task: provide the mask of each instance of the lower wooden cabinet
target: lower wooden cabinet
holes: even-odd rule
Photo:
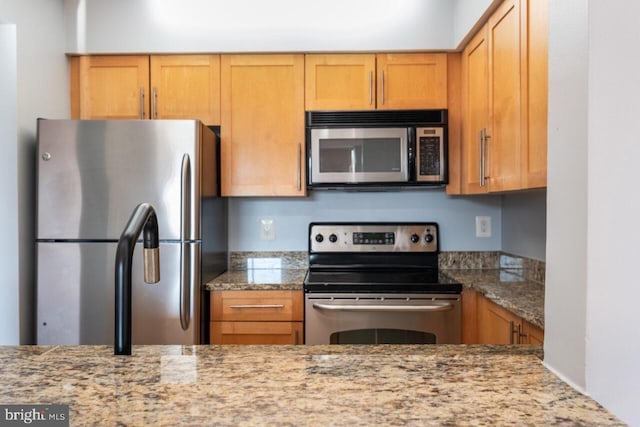
[[[527,321],[472,290],[463,291],[463,344],[544,344],[544,331]]]
[[[303,344],[303,298],[302,291],[266,291],[211,291],[211,307],[210,344]]]
[[[210,342],[213,344],[302,344],[303,330],[303,322],[225,322],[211,322],[210,329]]]

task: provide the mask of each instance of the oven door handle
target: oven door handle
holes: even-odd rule
[[[380,312],[433,312],[448,311],[454,309],[453,304],[449,303],[436,303],[438,302],[427,305],[348,305],[338,305],[318,303],[313,303],[313,308],[321,310],[342,311],[357,311]]]

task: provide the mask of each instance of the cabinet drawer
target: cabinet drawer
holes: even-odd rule
[[[211,295],[211,320],[216,321],[303,321],[302,302],[302,291],[213,291]]]
[[[269,345],[292,344],[303,344],[303,322],[211,322],[210,327],[210,342],[213,344],[250,344]]]

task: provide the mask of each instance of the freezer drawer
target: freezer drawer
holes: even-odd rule
[[[115,255],[117,243],[85,242],[81,243],[39,242],[37,246],[37,343],[43,345],[113,344],[114,334],[114,323]],[[166,243],[160,242],[160,282],[154,285],[143,283],[142,243],[137,244],[134,252],[132,276],[132,344],[199,344],[200,334],[200,243]],[[187,330],[183,330],[180,319],[181,283],[181,248],[184,244],[189,279],[185,285],[189,286],[188,299],[189,313],[185,313],[190,321]]]

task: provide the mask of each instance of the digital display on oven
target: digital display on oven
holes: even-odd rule
[[[378,244],[395,245],[395,232],[353,232],[353,245],[374,245]]]

